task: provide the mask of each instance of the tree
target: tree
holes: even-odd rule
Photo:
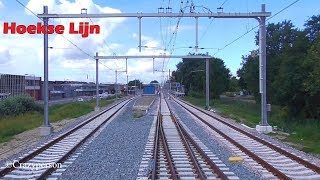
[[[142,87],[142,82],[139,80],[133,80],[128,82],[128,86],[137,86],[138,88]]]
[[[290,119],[302,119],[297,117],[320,119],[320,72],[320,50],[319,30],[320,30],[319,16],[314,16],[305,24],[306,28],[305,30],[300,30],[294,27],[290,21],[284,21],[276,24],[272,23],[267,25],[267,97],[268,103],[277,104],[282,106],[289,110]],[[252,92],[257,100],[260,100],[259,87],[259,57],[252,54],[242,57],[242,66],[237,72],[241,88],[245,87]],[[257,36],[256,43],[258,40],[258,34]]]
[[[259,92],[259,56],[249,55],[247,56],[242,56],[242,62],[241,64],[242,66],[237,72],[238,77],[241,79],[242,85],[242,89],[246,89],[250,91],[254,96],[257,101],[261,100],[260,99]]]
[[[236,77],[232,76],[230,79],[228,89],[228,91],[233,92],[241,91],[240,90],[239,81]]]
[[[154,80],[150,82],[150,84],[155,83],[159,84],[157,83],[160,83],[156,80]]]
[[[316,15],[318,16],[313,16],[304,24],[306,28],[305,27],[305,32],[306,32],[308,37],[311,42],[314,42],[317,38],[318,36],[319,38],[320,30],[320,15]]]
[[[303,65],[307,72],[307,76],[304,81],[303,86],[306,92],[306,115],[310,118],[320,119],[320,85],[319,87],[320,81],[320,36],[318,36],[314,43],[309,50],[308,53],[306,60]]]
[[[305,91],[303,87],[303,83],[307,76],[307,71],[303,66],[303,62],[306,56],[307,52],[307,48],[306,44],[308,44],[308,40],[303,32],[297,32],[295,41],[293,43],[292,47],[285,49],[281,55],[279,55],[281,62],[277,75],[276,79],[272,82],[271,86],[273,86],[275,97],[276,102],[281,105],[289,107],[290,113],[294,117],[298,116],[302,112],[303,114],[303,109],[305,105]]]
[[[194,92],[204,95],[206,86],[205,81],[205,59],[193,59],[185,58],[177,64],[177,70],[171,74],[173,75],[175,80],[182,83],[188,91],[192,90]],[[210,72],[209,77],[210,75],[210,98],[218,98],[221,93],[227,90],[229,83],[230,71],[226,68],[224,63],[221,59],[215,58],[211,58],[209,64]]]

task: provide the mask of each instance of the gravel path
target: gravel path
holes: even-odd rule
[[[145,110],[149,108],[152,104],[157,96],[142,96],[138,97],[135,101],[133,109],[134,107],[134,109]]]
[[[156,109],[157,103],[154,103],[151,107],[148,115],[138,119],[134,119],[132,111],[133,102],[128,104],[127,108],[120,113],[100,134],[97,138],[93,140],[83,152],[79,156],[67,169],[59,179],[136,179],[138,173],[138,169],[144,152],[144,149],[152,122],[153,118],[153,113]]]
[[[247,179],[245,180],[254,179],[261,179],[260,176],[254,173],[241,163],[232,163],[228,161],[228,158],[233,155],[232,154],[229,149],[226,148],[222,146],[214,139],[212,137],[208,132],[209,131],[204,130],[202,126],[195,122],[193,118],[183,109],[181,107],[171,100],[167,102],[169,102],[174,111],[176,116],[208,147],[225,165],[231,169],[229,170],[233,172],[241,179]]]

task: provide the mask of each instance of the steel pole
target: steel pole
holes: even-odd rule
[[[169,94],[171,91],[171,87],[170,74],[170,68],[169,71],[169,80],[168,78],[169,82]]]
[[[209,60],[207,57],[206,62],[206,109],[210,109],[209,102]]]
[[[100,59],[96,59],[96,105],[95,110],[98,111],[100,109],[99,104],[99,86],[98,71],[98,60]],[[96,57],[98,56],[98,52],[96,52]]]
[[[115,91],[116,101],[117,99],[117,70],[115,70]]]
[[[260,38],[259,45],[259,50],[260,54],[259,58],[261,67],[260,68],[260,73],[261,81],[260,79],[261,87],[260,91],[261,93],[261,120],[260,125],[264,126],[268,126],[269,125],[267,121],[267,105],[266,92],[267,94],[266,87],[266,27],[265,25],[266,17],[262,16],[261,18],[260,16],[259,26],[260,24],[259,33]],[[264,12],[265,12],[265,4],[262,4],[261,11]]]
[[[136,84],[136,78],[135,81],[135,97],[136,95],[136,89],[137,91]]]
[[[33,75],[34,80],[33,91],[33,97],[36,101],[37,100],[35,96],[35,75]]]
[[[138,17],[139,21],[139,52],[141,52],[141,17]]]
[[[45,127],[49,127],[50,126],[48,114],[48,103],[49,99],[48,88],[48,35],[47,31],[48,23],[48,18],[43,18],[44,23],[45,27],[44,40],[44,125]],[[48,6],[44,6],[44,14],[48,14]]]
[[[195,51],[198,52],[198,17],[195,17],[196,23],[196,36],[195,47]]]
[[[49,96],[48,83],[49,85],[48,78],[48,32],[47,34],[48,26],[48,20],[50,20],[46,17],[43,18],[45,28],[44,39],[44,91],[43,97],[44,103],[44,118],[43,125],[40,129],[40,135],[42,136],[46,136],[51,134],[52,130],[52,128],[49,121],[49,114],[48,116],[49,110]],[[49,7],[45,6],[43,8],[43,14],[48,14],[48,8]]]

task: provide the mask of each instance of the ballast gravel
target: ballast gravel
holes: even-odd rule
[[[59,179],[136,179],[139,167],[147,140],[150,129],[158,103],[155,102],[151,107],[148,114],[140,118],[133,118],[132,107],[134,102],[130,102],[127,106],[88,146],[70,166],[62,174]]]
[[[113,103],[109,105],[106,107],[101,108],[99,112],[97,112],[93,111],[87,114],[77,118],[71,122],[66,124],[61,128],[57,131],[52,132],[50,135],[42,137],[36,142],[30,145],[27,146],[29,147],[24,148],[17,153],[5,158],[1,159],[0,160],[0,169],[6,166],[6,163],[10,162],[11,163],[15,161],[15,160],[19,160],[21,156],[25,156],[24,155],[29,153],[29,151],[33,151],[35,148],[39,148],[41,146],[45,143],[52,140],[69,131],[75,127],[76,126],[89,119],[99,113],[107,109],[111,106],[119,102],[113,102]]]
[[[203,127],[196,123],[192,117],[183,109],[173,101],[169,100],[170,105],[178,119],[182,121],[207,147],[229,168],[230,168],[230,171],[234,172],[240,179],[244,179],[248,180],[250,179],[254,180],[261,179],[261,177],[257,174],[249,169],[241,163],[232,163],[228,161],[228,158],[232,156],[230,150],[225,147],[222,146],[214,139],[212,137],[208,132],[203,129]]]

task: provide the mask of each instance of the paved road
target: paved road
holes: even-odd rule
[[[93,97],[89,96],[80,96],[78,97],[70,98],[66,98],[54,100],[49,100],[49,106],[53,105],[62,104],[68,103],[70,102],[74,102],[78,101],[78,98],[82,98],[84,101],[88,101],[93,99]],[[37,101],[37,103],[41,104],[45,104],[44,103],[41,99],[41,101]]]

